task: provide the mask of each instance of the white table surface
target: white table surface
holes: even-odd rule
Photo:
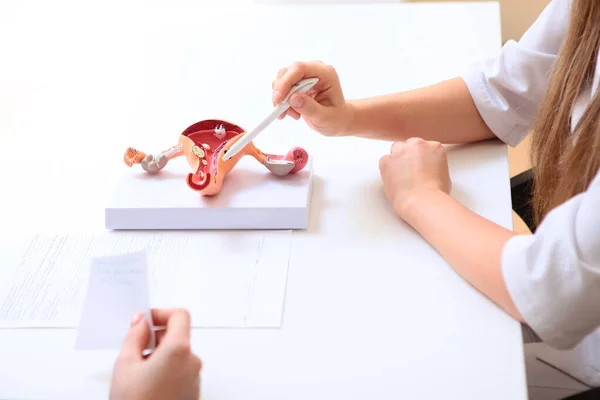
[[[472,61],[495,53],[500,47],[499,9],[496,3],[339,5],[213,9],[191,8],[191,2],[128,2],[24,1],[0,2],[0,179],[2,183],[1,231],[97,231],[103,228],[103,207],[122,165],[121,156],[127,146],[161,149],[171,144],[185,127],[201,119],[221,117],[249,128],[271,111],[270,84],[278,69],[295,60],[321,59],[337,67],[347,97],[369,96],[417,87],[459,74]],[[256,141],[275,152],[299,144],[313,154],[316,174],[310,230],[294,234],[283,326],[274,330],[193,330],[193,350],[204,360],[203,399],[483,399],[527,399],[520,326],[462,280],[417,234],[395,218],[384,197],[378,173],[378,158],[389,150],[389,143],[352,139],[327,139],[314,133],[302,123],[288,120],[271,125]],[[78,353],[73,350],[75,330],[4,330],[0,332],[0,398],[106,398],[115,353]],[[474,211],[506,227],[512,227],[506,147],[496,142],[450,149],[453,195]]]

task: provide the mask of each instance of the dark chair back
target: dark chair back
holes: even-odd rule
[[[600,398],[600,388],[596,388],[583,392],[577,394],[564,399],[562,400],[599,400]]]
[[[533,233],[538,226],[534,223],[532,201],[533,187],[533,181],[534,179],[532,170],[530,169],[516,176],[511,179],[511,186],[512,208],[521,218]]]

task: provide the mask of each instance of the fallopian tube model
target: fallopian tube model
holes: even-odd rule
[[[192,171],[187,175],[186,182],[191,189],[199,191],[201,195],[210,196],[218,194],[222,189],[225,178],[243,156],[250,155],[263,165],[276,176],[283,176],[300,171],[306,166],[308,159],[308,153],[300,147],[293,147],[285,156],[264,153],[254,146],[253,142],[249,142],[238,154],[226,161],[221,160],[223,156],[233,144],[243,136],[246,132],[243,128],[223,120],[211,119],[198,122],[190,126],[180,135],[178,144],[158,154],[147,154],[134,148],[128,148],[124,155],[124,163],[131,168],[135,164],[140,164],[143,169],[152,174],[156,174],[166,166],[170,160],[184,155]]]

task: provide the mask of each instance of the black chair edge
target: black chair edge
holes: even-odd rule
[[[534,221],[533,215],[532,198],[534,178],[533,171],[529,169],[515,176],[510,180],[511,186],[512,209],[521,217],[532,233],[534,233],[537,227]]]

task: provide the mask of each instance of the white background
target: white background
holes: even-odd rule
[[[270,109],[270,84],[278,69],[295,60],[321,59],[337,67],[347,97],[369,96],[417,87],[461,73],[472,61],[495,53],[501,44],[497,5],[358,5],[215,10],[199,9],[177,2],[104,2],[100,3],[24,1],[0,4],[0,150],[0,178],[4,186],[0,222],[4,233],[20,230],[98,230],[103,226],[103,206],[121,166],[122,150],[141,139],[162,147],[165,139],[193,122],[220,114],[244,126],[256,124]],[[467,284],[417,234],[395,218],[383,194],[377,166],[379,157],[389,151],[390,144],[353,139],[328,139],[316,135],[302,123],[284,120],[258,138],[273,147],[303,146],[315,156],[315,184],[309,231],[294,233],[283,324],[280,330],[194,330],[193,349],[204,361],[203,392],[206,399],[360,399],[435,398],[458,399],[526,399],[526,388],[520,326]],[[75,331],[0,331],[0,397],[106,397],[114,353],[74,353]],[[470,209],[506,227],[512,226],[506,148],[497,142],[450,150],[453,195]]]

